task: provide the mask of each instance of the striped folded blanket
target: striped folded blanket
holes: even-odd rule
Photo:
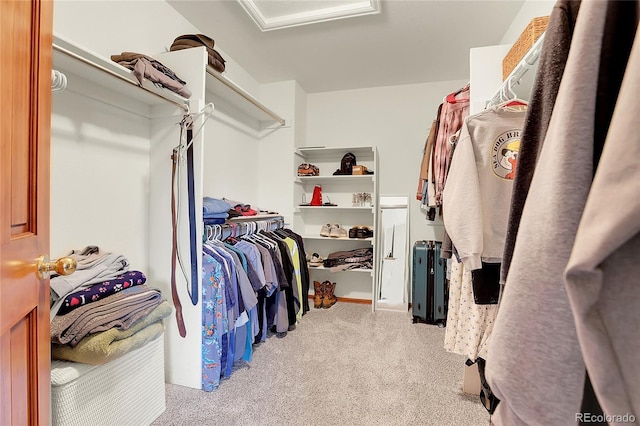
[[[73,347],[77,345],[80,340],[89,334],[107,330],[111,328],[126,330],[142,318],[147,315],[164,300],[160,291],[144,285],[140,285],[126,289],[90,304],[79,307],[64,315],[57,315],[51,323],[51,342],[61,344],[67,344]]]

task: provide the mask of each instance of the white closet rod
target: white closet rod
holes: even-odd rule
[[[530,69],[537,63],[542,47],[545,33],[542,33],[533,45],[505,80],[495,94],[491,99],[488,104],[493,105],[504,101],[503,96],[504,93],[508,93],[508,89],[512,89],[515,85],[519,84],[522,78],[527,72]]]
[[[285,120],[258,102],[252,97],[236,86],[232,84],[226,79],[214,72],[209,71],[209,67],[207,67],[207,73],[211,75],[230,89],[241,96],[255,106],[278,122],[281,126],[285,126]]]
[[[55,44],[53,44],[53,48],[58,51],[64,54],[73,58],[122,80],[126,82],[144,90],[151,94],[164,100],[171,103],[175,104],[186,112],[190,112],[188,106],[184,104],[167,98],[127,78],[116,73],[93,62],[62,47]]]

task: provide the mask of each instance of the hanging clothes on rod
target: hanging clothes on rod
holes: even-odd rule
[[[257,219],[254,215],[253,220],[236,221],[232,220],[227,221],[223,224],[205,224],[204,233],[205,240],[223,240],[229,237],[236,237],[253,234],[263,230],[268,231],[272,231],[280,228],[284,228],[285,224],[283,216],[276,216],[263,219]]]
[[[425,145],[420,169],[416,197],[424,206],[429,208],[428,220],[435,220],[435,207],[442,205],[441,195],[448,173],[451,155],[451,139],[459,130],[464,120],[469,115],[469,101],[470,85],[468,84],[462,88],[445,96],[438,108],[435,118],[432,123]]]
[[[204,225],[202,264],[203,365],[203,390],[208,391],[216,390],[221,379],[231,377],[233,363],[241,361],[251,362],[253,350],[266,341],[271,332],[281,339],[296,328],[296,323],[308,309],[303,302],[308,296],[308,272],[304,247],[297,242],[303,239],[289,229],[285,229],[283,217],[277,216],[262,220],[230,222],[224,224]],[[306,293],[304,282],[307,276]]]
[[[492,107],[468,117],[464,122],[456,145],[443,195],[443,218],[446,234],[451,237],[452,247],[451,278],[449,292],[449,308],[444,349],[461,354],[474,361],[478,358],[486,358],[488,342],[496,315],[499,290],[499,273],[514,177],[517,166],[517,156],[526,110],[505,105]]]

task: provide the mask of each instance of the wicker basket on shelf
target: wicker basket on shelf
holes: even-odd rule
[[[543,16],[532,19],[525,29],[504,58],[503,61],[503,81],[506,80],[509,75],[520,61],[546,29],[549,20],[549,16]]]

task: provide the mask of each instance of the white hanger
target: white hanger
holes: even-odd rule
[[[500,94],[501,102],[495,107],[502,108],[507,108],[516,111],[520,111],[528,106],[528,102],[524,100],[518,98],[516,94],[513,90],[511,85],[513,80],[509,78],[506,83],[506,84],[502,86]]]
[[[196,122],[195,121],[199,116],[206,115],[202,123],[197,130],[193,132],[192,139],[192,143],[203,128],[206,122],[212,115],[215,108],[214,103],[210,102],[203,107],[199,112],[193,114],[187,113],[187,114],[191,115],[192,122]],[[185,147],[188,148],[189,146]]]

